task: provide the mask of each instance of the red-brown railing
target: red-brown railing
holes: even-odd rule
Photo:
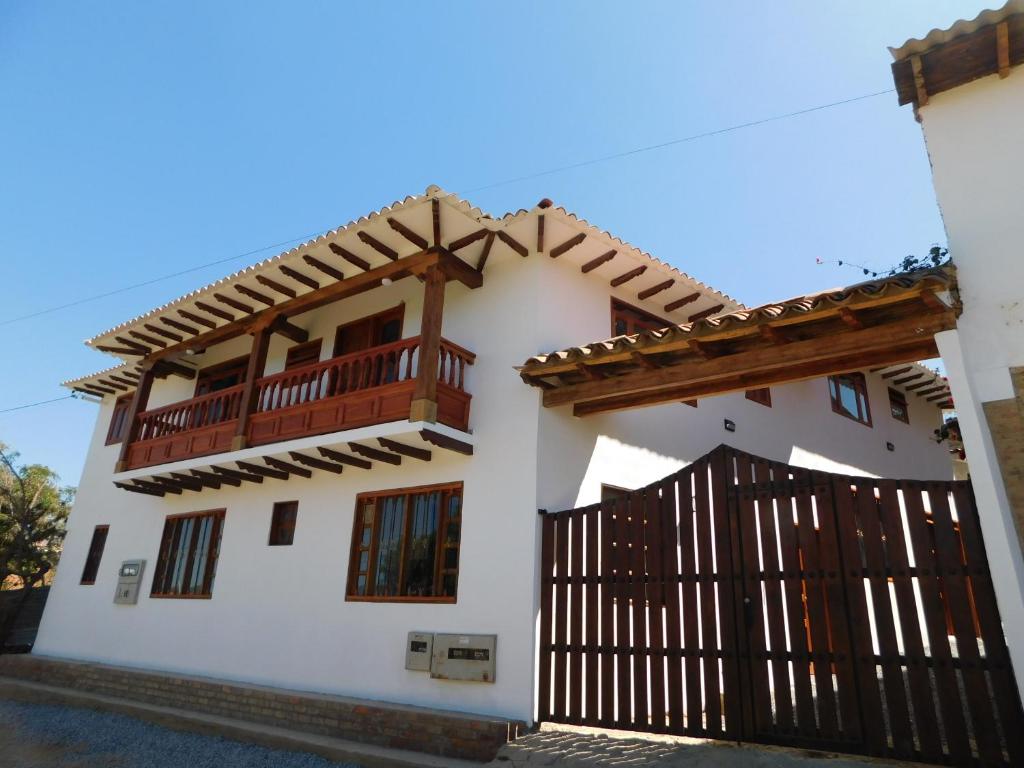
[[[419,367],[420,337],[413,337],[260,378],[257,382],[257,412],[266,412],[385,385],[414,379]],[[465,366],[472,363],[475,355],[443,339],[439,355],[438,380],[462,391],[464,387]]]
[[[243,384],[232,387],[159,408],[148,410],[139,414],[136,441],[146,440],[210,426],[238,418],[239,413]]]

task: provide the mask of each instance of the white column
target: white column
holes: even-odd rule
[[[996,454],[975,382],[965,364],[959,331],[952,330],[939,333],[935,338],[945,366],[956,410],[971,477],[996,596],[1019,691],[1024,691],[1024,560]]]

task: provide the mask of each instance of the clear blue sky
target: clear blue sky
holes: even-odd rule
[[[264,253],[37,318],[10,323],[11,318],[329,228],[436,183],[497,214],[532,205],[545,196],[750,305],[858,280],[858,272],[814,261],[844,259],[882,268],[945,239],[919,126],[891,94],[767,125],[531,180],[472,191],[512,177],[892,87],[887,47],[981,11],[982,2],[927,0],[892,2],[637,2],[473,3],[57,2],[8,0],[0,4],[0,258],[3,267],[1,409],[65,394],[58,382],[115,364],[112,359],[84,348],[83,339],[273,252]],[[97,406],[69,400],[0,415],[0,439],[77,484]]]

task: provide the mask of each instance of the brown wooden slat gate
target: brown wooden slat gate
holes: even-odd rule
[[[538,720],[755,742],[788,744],[955,765],[1024,765],[1024,719],[997,608],[973,496],[968,483],[881,480],[810,471],[722,447],[660,482],[593,506],[543,515]]]

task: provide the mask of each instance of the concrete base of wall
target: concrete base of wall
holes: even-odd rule
[[[339,740],[442,757],[486,762],[492,760],[500,747],[525,732],[524,722],[326,695],[311,694],[196,677],[178,676],[118,667],[33,656],[1,656],[0,679],[7,678],[7,691],[17,690],[20,680],[36,685],[35,696],[67,694],[62,703],[91,706],[121,702],[125,707],[115,710],[147,719],[145,710],[158,710],[160,715],[179,720],[179,724],[161,723],[173,727],[188,727],[188,721],[208,724],[207,732],[266,743],[265,739],[253,739],[252,733],[280,732],[273,746],[325,753],[317,747],[316,735],[335,742]],[[359,751],[337,744],[329,745],[338,754]],[[375,761],[364,749],[358,761],[368,765]],[[427,763],[410,759],[396,764],[422,765]]]

